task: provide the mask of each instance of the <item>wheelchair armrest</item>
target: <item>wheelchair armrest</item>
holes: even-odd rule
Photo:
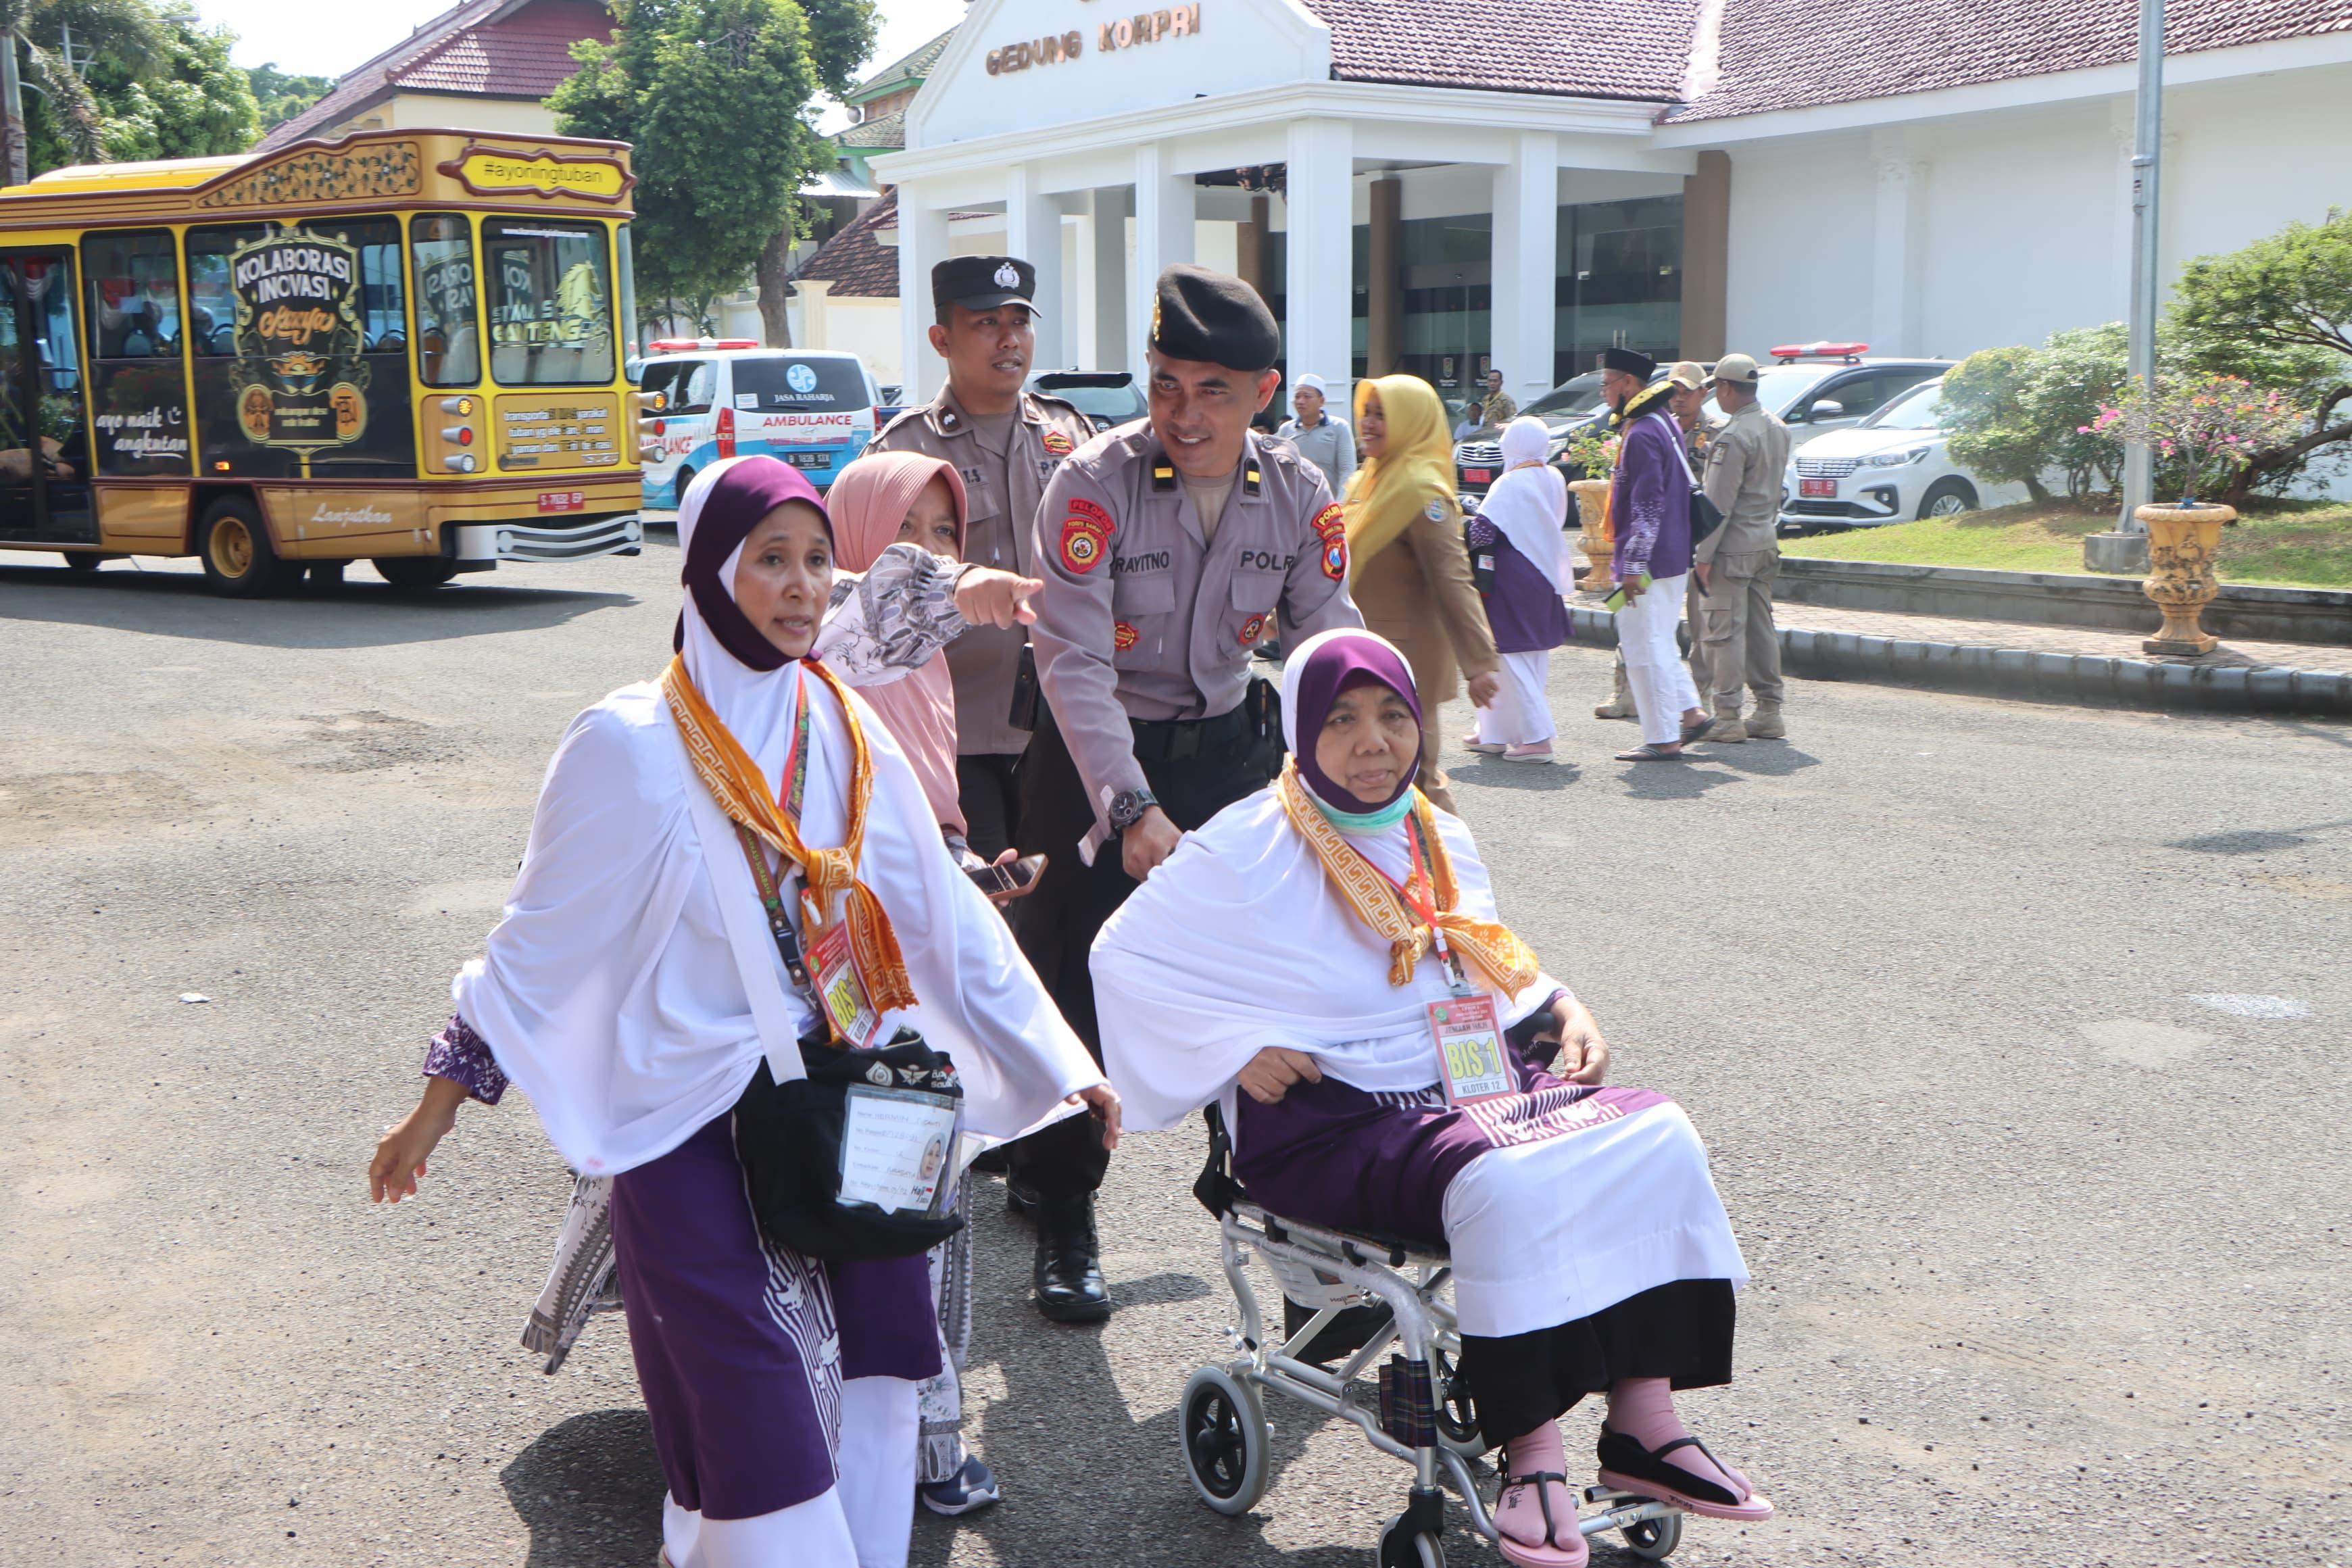
[[[1213,1215],[1223,1218],[1245,1194],[1232,1171],[1231,1143],[1219,1106],[1213,1102],[1204,1107],[1204,1117],[1210,1134],[1207,1158],[1192,1189],[1195,1196]]]

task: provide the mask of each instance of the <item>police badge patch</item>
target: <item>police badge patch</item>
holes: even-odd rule
[[[1020,286],[1020,277],[1016,268],[1008,261],[1000,265],[993,275],[993,280],[998,288],[1005,289],[1014,289]]]
[[[1105,545],[1115,528],[1107,509],[1085,498],[1073,498],[1067,504],[1070,509],[1063,522],[1060,539],[1060,553],[1063,563],[1069,572],[1081,574],[1091,571],[1103,558]]]
[[[1312,525],[1322,545],[1322,570],[1328,579],[1338,581],[1345,578],[1348,563],[1343,510],[1339,503],[1333,501],[1318,512]]]
[[[1243,625],[1239,632],[1237,640],[1243,647],[1254,646],[1262,637],[1271,617],[1269,613],[1253,614]]]
[[[1069,437],[1061,431],[1049,429],[1042,436],[1042,444],[1047,452],[1056,457],[1066,457],[1073,451],[1074,444]]]
[[[1121,652],[1132,649],[1139,640],[1139,634],[1135,626],[1124,621],[1115,622],[1113,637],[1115,648]]]
[[[1424,513],[1431,521],[1443,521],[1446,515],[1446,506],[1443,498],[1433,498],[1429,503]]]

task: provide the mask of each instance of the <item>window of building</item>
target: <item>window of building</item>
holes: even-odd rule
[[[1559,208],[1555,342],[1555,383],[1591,368],[1599,351],[1611,346],[1632,348],[1663,362],[1677,358],[1681,350],[1682,198],[1676,195],[1630,200],[1566,205]]]

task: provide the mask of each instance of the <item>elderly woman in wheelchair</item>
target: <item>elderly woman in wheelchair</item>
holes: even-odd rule
[[[1671,1551],[1681,1510],[1742,1521],[1769,1518],[1769,1502],[1683,1426],[1672,1392],[1730,1382],[1737,1288],[1748,1276],[1696,1133],[1680,1107],[1651,1089],[1603,1087],[1609,1051],[1591,1015],[1497,919],[1489,879],[1466,826],[1413,789],[1422,729],[1413,681],[1394,646],[1367,632],[1342,629],[1313,637],[1288,658],[1282,711],[1293,757],[1276,784],[1192,832],[1103,929],[1091,958],[1109,1073],[1135,1126],[1161,1128],[1210,1106],[1214,1151],[1202,1197],[1224,1214],[1228,1272],[1242,1300],[1245,1360],[1232,1363],[1217,1420],[1255,1420],[1237,1439],[1265,1444],[1255,1389],[1271,1388],[1356,1420],[1378,1445],[1419,1465],[1410,1531],[1424,1563],[1437,1561],[1440,1462],[1507,1561],[1532,1568],[1574,1568],[1587,1562],[1586,1531],[1622,1527],[1645,1556]],[[1239,1252],[1246,1243],[1289,1280],[1332,1288],[1288,1343],[1263,1344]],[[1607,1399],[1591,1499],[1612,1509],[1580,1522],[1558,1417],[1596,1392]],[[1319,1366],[1349,1293],[1377,1297],[1375,1342],[1335,1377]],[[1404,1345],[1382,1373],[1380,1420],[1364,1414],[1349,1384],[1390,1335]],[[1460,1455],[1501,1449],[1491,1528]],[[1412,1548],[1383,1543],[1383,1559],[1412,1563]],[[1421,1264],[1418,1282],[1381,1267],[1390,1265]]]

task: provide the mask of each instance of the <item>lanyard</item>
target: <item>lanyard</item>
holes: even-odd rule
[[[1458,993],[1470,989],[1463,966],[1448,942],[1439,920],[1431,859],[1417,814],[1410,812],[1405,818],[1412,861],[1406,882],[1399,882],[1349,845],[1350,851],[1391,886],[1408,910],[1430,930],[1434,949],[1447,971],[1453,988]]]
[[[780,953],[792,980],[808,1000],[814,1002],[815,994],[797,935],[791,925],[779,880],[756,834],[739,824],[736,828]],[[810,705],[804,686],[797,695],[797,710],[788,766],[789,783],[781,804],[796,828],[800,823],[804,800],[809,749]]]

